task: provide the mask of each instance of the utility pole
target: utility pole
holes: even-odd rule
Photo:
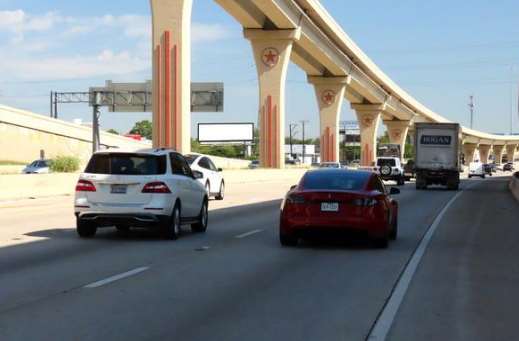
[[[97,152],[99,150],[100,146],[99,122],[101,97],[99,92],[95,92],[94,95],[95,98],[93,106],[93,110],[92,133],[92,147],[93,153]]]
[[[475,107],[474,102],[474,96],[472,95],[470,95],[470,101],[468,105],[470,110],[470,127],[472,130],[473,126],[473,122],[474,108]]]
[[[291,158],[293,158],[293,146],[292,137],[295,133],[293,129],[297,127],[297,124],[293,123],[290,123],[289,126],[289,136],[290,154]]]
[[[306,148],[305,139],[305,124],[309,122],[305,120],[301,120],[302,130],[302,162],[304,165],[305,161]]]

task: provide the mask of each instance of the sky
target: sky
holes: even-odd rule
[[[519,77],[519,26],[517,22],[519,3],[515,0],[488,1],[480,0],[467,1],[369,0],[362,1],[320,0],[344,30],[383,71],[405,90],[428,107],[451,120],[469,125],[469,95],[475,98],[474,128],[485,132],[508,133],[510,129],[510,114],[513,113],[513,131],[519,133],[519,123],[517,98]],[[94,0],[0,0],[0,103],[48,115],[50,91],[87,91],[90,86],[104,86],[105,80],[141,82],[151,78],[151,32],[149,0]],[[219,81],[225,84],[225,108],[223,113],[193,113],[193,127],[199,122],[256,122],[258,103],[257,76],[249,42],[243,38],[241,26],[212,0],[193,0],[192,81]],[[312,86],[307,83],[305,74],[296,65],[290,64],[286,89],[286,124],[309,119],[308,131],[310,136],[318,136],[318,109]],[[137,120],[152,118],[150,113],[114,113],[102,112],[101,128],[127,132]],[[86,122],[91,121],[91,109],[86,105],[63,104],[59,108],[60,119],[70,120],[79,118]],[[340,120],[354,120],[355,116],[345,101]]]

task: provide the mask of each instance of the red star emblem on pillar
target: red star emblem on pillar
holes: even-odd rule
[[[269,67],[273,67],[274,66],[278,63],[279,59],[279,51],[272,47],[271,47],[264,49],[264,50],[262,54],[262,60],[265,65]]]
[[[324,90],[322,94],[322,99],[323,103],[327,105],[331,105],[335,101],[336,93],[332,90]]]

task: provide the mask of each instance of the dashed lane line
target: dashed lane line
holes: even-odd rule
[[[111,283],[128,277],[136,275],[149,269],[149,267],[141,267],[122,273],[101,280],[84,286],[83,288],[91,289],[100,287]]]

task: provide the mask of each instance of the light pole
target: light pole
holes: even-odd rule
[[[293,158],[293,148],[292,137],[295,132],[296,131],[292,130],[298,126],[296,123],[290,123],[289,126],[289,136],[290,154],[291,158]]]
[[[302,162],[304,165],[305,161],[306,146],[305,141],[305,124],[309,122],[306,120],[301,120],[302,130]]]

